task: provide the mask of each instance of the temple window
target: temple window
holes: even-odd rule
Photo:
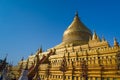
[[[90,80],[92,80],[92,77],[90,77]]]
[[[75,58],[73,58],[73,61],[75,61]]]
[[[66,75],[65,78],[66,80]]]
[[[84,58],[81,59],[84,60]]]
[[[96,80],[98,80],[97,76],[95,79]]]
[[[89,60],[89,64],[91,64],[91,60]]]
[[[115,78],[113,78],[113,80],[118,80]]]
[[[70,79],[70,76],[68,76],[68,79]]]
[[[101,79],[102,80],[104,80],[103,76]]]
[[[111,58],[109,61],[111,65],[112,63]]]
[[[107,78],[107,80],[110,80],[110,78]]]
[[[72,59],[70,59],[70,62],[72,62]]]
[[[76,77],[76,80],[78,80],[78,77]]]
[[[106,59],[108,59],[108,56],[106,56]]]
[[[90,59],[91,60],[92,60],[91,56]]]

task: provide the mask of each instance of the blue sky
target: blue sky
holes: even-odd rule
[[[80,19],[91,31],[95,30],[97,34],[101,37],[104,36],[112,46],[113,44],[113,38],[116,37],[119,43],[120,41],[120,14],[120,0],[0,0],[0,59],[3,59],[8,53],[8,62],[13,62],[13,64],[17,64],[18,61],[23,57],[26,59],[31,53],[35,53],[37,49],[41,47],[42,44],[42,46],[44,51],[45,51],[49,48],[53,47],[61,42],[62,40],[63,33],[72,21],[74,17],[76,11],[78,11]]]

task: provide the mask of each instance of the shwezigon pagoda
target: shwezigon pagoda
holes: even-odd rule
[[[78,14],[77,12],[72,22],[64,32],[63,35],[62,42],[54,47],[49,49],[46,51],[42,51],[42,48],[38,49],[38,51],[32,55],[29,56],[28,59],[24,60],[23,59],[19,62],[17,66],[15,66],[12,68],[13,76],[14,77],[17,79],[19,78],[23,69],[28,70],[27,77],[28,75],[28,80],[120,80],[120,47],[116,39],[114,39],[114,45],[112,46],[110,46],[108,42],[104,38],[100,39],[98,35],[94,31],[93,33],[83,24],[79,18]]]

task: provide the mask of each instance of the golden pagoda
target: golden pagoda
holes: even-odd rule
[[[94,31],[93,33],[83,24],[79,18],[78,14],[77,12],[72,22],[69,26],[64,32],[62,42],[54,47],[49,49],[48,50],[43,52],[41,47],[34,55],[30,55],[27,60],[23,60],[23,58],[18,64],[18,65],[13,67],[13,73],[14,73],[16,78],[19,78],[20,74],[21,74],[21,70],[26,68],[27,65],[28,72],[28,76],[29,80],[73,80],[120,80],[120,48],[118,43],[116,39],[114,39],[114,44],[115,45],[111,46],[109,44],[104,38],[100,39],[98,35]]]

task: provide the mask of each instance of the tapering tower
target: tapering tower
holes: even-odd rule
[[[77,11],[75,15],[75,16],[72,22],[64,32],[62,42],[61,44],[56,47],[59,47],[64,46],[68,44],[69,46],[71,44],[75,46],[80,45],[87,44],[89,40],[89,36],[90,38],[92,36],[92,32],[83,24],[79,18],[78,13]]]

